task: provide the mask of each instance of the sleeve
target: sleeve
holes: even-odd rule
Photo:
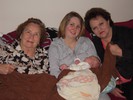
[[[43,52],[41,53],[43,53],[41,59],[42,59],[41,64],[41,66],[44,66],[42,67],[45,72],[48,73],[49,73],[49,67],[48,54],[47,50],[46,50],[44,46],[42,49]],[[41,55],[41,54],[40,53],[40,55]]]
[[[49,71],[50,69],[50,74],[56,76],[57,78],[60,72],[59,65],[59,55],[58,46],[57,46],[54,44],[52,42],[49,48],[48,54],[49,56],[49,61],[50,67]]]
[[[7,58],[8,54],[6,51],[6,48],[5,47],[0,45],[0,64],[3,64],[7,59],[8,61],[8,56]]]
[[[100,59],[97,54],[96,49],[93,43],[90,39],[87,39],[86,42],[88,46],[87,54],[90,56],[94,56],[98,58],[100,61]]]
[[[118,64],[117,62],[118,69],[121,75],[128,79],[132,77],[133,75],[133,67],[132,69],[133,61],[133,30],[131,29],[127,29],[123,30],[123,35],[121,36],[123,36],[121,40],[122,41],[124,42],[119,42],[118,44],[122,50],[122,57],[117,57],[118,59]]]

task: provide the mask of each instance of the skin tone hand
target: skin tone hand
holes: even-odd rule
[[[118,97],[126,99],[126,97],[122,95],[123,91],[122,92],[119,88],[115,88],[111,93],[117,97]]]
[[[65,64],[63,64],[59,67],[61,71],[68,68],[69,67]]]
[[[122,57],[122,49],[116,44],[109,44],[110,50],[112,54],[117,56]]]
[[[94,56],[90,56],[92,57],[87,57],[83,60],[86,62],[90,64],[91,68],[96,68],[100,66],[100,62],[98,58]]]
[[[14,69],[15,69],[13,65],[9,64],[0,64],[0,74],[5,74],[5,75],[10,73],[14,71]]]

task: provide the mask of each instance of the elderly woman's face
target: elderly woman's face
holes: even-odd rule
[[[21,47],[24,48],[30,48],[33,49],[31,48],[35,49],[39,43],[40,41],[41,30],[38,24],[33,23],[29,23],[25,28],[20,38],[21,40]]]

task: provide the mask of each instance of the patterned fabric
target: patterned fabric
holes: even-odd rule
[[[49,72],[48,69],[49,68],[48,65],[49,67],[48,62],[48,56],[47,51],[43,48],[37,48],[35,53],[35,57],[33,58],[31,58],[25,54],[23,50],[21,50],[21,48],[19,44],[20,43],[16,41],[12,43],[11,46],[6,44],[4,45],[0,45],[0,63],[3,64],[13,64],[15,68],[15,70],[19,72],[19,73],[30,74],[37,74],[45,72],[47,73]]]

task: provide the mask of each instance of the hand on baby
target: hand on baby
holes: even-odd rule
[[[92,67],[90,68],[96,68],[100,66],[100,62],[98,58],[94,56],[89,56],[91,57],[86,57],[84,60],[84,62],[90,63],[88,64]]]
[[[62,64],[59,68],[60,68],[60,70],[68,69],[68,66],[66,64]]]
[[[86,57],[84,60],[84,62],[87,62],[91,67],[92,68],[96,68],[100,66],[100,62],[98,58],[94,56],[89,56],[91,57]],[[62,64],[59,68],[60,68],[60,70],[68,69],[68,66],[66,64]],[[74,64],[78,65],[81,61],[79,61],[81,60],[77,58],[76,60],[75,58]]]
[[[66,64],[62,64],[59,68],[60,68],[60,70],[68,69],[68,66]],[[74,64],[76,64],[76,65],[80,63],[81,62],[79,58],[77,58],[74,60]]]

